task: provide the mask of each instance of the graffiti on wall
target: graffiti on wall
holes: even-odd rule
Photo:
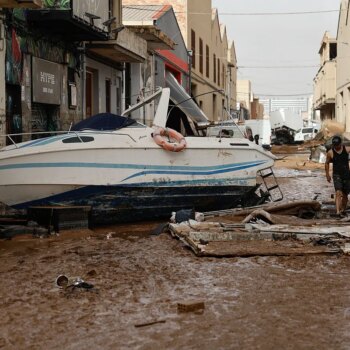
[[[20,45],[20,41],[16,34],[15,30],[13,29],[6,33],[6,39],[7,43],[6,48],[6,82],[12,84],[20,84],[21,80],[22,70],[22,53]]]
[[[59,121],[59,106],[54,106],[36,103],[33,103],[32,107],[31,126],[32,131],[36,132],[51,131],[55,131],[60,129]]]

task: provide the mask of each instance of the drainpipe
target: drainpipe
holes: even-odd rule
[[[192,73],[192,60],[193,52],[192,50],[188,50],[187,52],[188,56],[189,73],[189,80],[188,78],[189,84],[189,96],[191,96],[191,87],[192,81],[191,77]]]
[[[143,98],[146,98],[146,78],[147,80],[146,74],[147,66],[149,62],[148,59],[148,57],[146,57],[146,59],[144,63],[142,63],[143,75]],[[143,109],[143,124],[146,125],[146,106],[144,106]],[[147,54],[148,56],[148,53]]]
[[[81,87],[81,94],[82,112],[82,119],[85,119],[86,117],[86,92],[86,51],[85,42],[83,42],[81,50],[81,60],[82,68]]]
[[[228,65],[228,73],[229,77],[228,86],[228,97],[227,106],[228,112],[231,116],[231,103],[232,85],[232,70],[235,66],[234,64],[229,62]]]

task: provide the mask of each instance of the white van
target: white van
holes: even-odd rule
[[[271,124],[269,119],[250,119],[252,120],[247,120],[245,121],[245,125],[249,126],[252,130],[252,131],[254,138],[257,134],[259,136],[259,140],[258,141],[259,145],[266,146],[270,146],[271,144]]]
[[[305,127],[300,129],[295,133],[294,140],[296,142],[302,142],[313,139],[315,137],[319,130],[317,127]]]

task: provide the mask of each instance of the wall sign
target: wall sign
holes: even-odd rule
[[[33,102],[48,104],[59,105],[61,104],[61,66],[56,63],[34,57],[32,59],[32,76]]]

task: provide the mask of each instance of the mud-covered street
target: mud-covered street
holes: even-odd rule
[[[350,349],[350,257],[343,255],[327,255],[287,257],[217,258],[198,258],[179,241],[166,234],[155,236],[150,233],[160,223],[148,223],[100,228],[93,231],[66,232],[57,237],[46,239],[23,237],[0,242],[1,301],[0,306],[0,349],[210,349]],[[322,165],[309,163],[306,155],[294,155],[277,162],[275,171],[286,199],[311,199],[317,196],[318,200],[329,201],[334,188],[326,182]],[[91,290],[70,289],[64,290],[55,287],[55,279],[60,274],[82,278],[96,287]],[[205,302],[205,311],[194,313],[177,313],[177,302],[195,300]],[[157,321],[154,325],[134,327]]]

